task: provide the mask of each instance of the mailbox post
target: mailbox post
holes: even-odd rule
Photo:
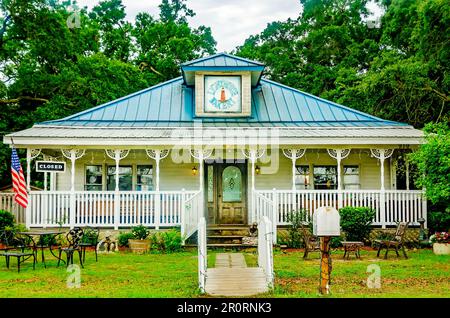
[[[321,259],[319,293],[322,294],[330,294],[330,286],[329,288],[332,266],[330,252],[330,241],[332,236],[340,236],[340,216],[337,210],[331,207],[320,207],[315,212],[313,218],[313,234],[320,238]]]

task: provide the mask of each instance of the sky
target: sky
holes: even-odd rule
[[[213,36],[217,43],[217,52],[229,52],[238,46],[243,44],[244,40],[251,35],[257,34],[264,30],[268,23],[275,21],[283,21],[289,18],[294,18],[298,17],[301,10],[300,0],[284,0],[280,1],[270,0],[259,0],[255,1],[237,0],[187,0],[187,6],[195,12],[196,16],[188,20],[191,26],[195,27],[202,25],[211,27]],[[137,13],[145,11],[155,16],[159,14],[159,10],[158,6],[162,0],[121,0],[126,7],[127,19],[133,21]],[[78,0],[78,6],[91,8],[100,1],[97,0]]]

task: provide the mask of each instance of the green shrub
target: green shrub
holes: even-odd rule
[[[49,246],[53,246],[57,245],[57,240],[55,236],[53,235],[41,235],[37,243],[38,245]]]
[[[450,211],[442,212],[436,211],[428,212],[428,220],[427,224],[429,229],[431,233],[438,232],[446,232],[450,230]]]
[[[16,229],[13,225],[7,225],[1,230],[0,235],[0,243],[2,243],[6,245],[13,245],[14,243],[14,237],[17,230]]]
[[[308,227],[312,234],[312,223],[307,221],[308,211],[304,209],[300,209],[302,210],[294,211],[290,212],[287,216],[287,220],[290,224],[289,223],[287,242],[287,246],[293,248],[298,248],[302,247],[303,243],[303,235],[301,231],[301,225],[303,224]]]
[[[332,237],[330,243],[330,247],[333,248],[337,248],[342,247],[342,241],[344,241],[344,239],[343,235],[340,236]]]
[[[4,210],[0,210],[0,231],[1,231],[7,226],[14,226],[14,216],[13,214],[9,212]]]
[[[120,232],[117,239],[118,243],[118,246],[123,247],[128,247],[128,240],[130,239],[134,239],[134,237],[133,233],[129,232]]]
[[[93,245],[98,243],[98,233],[95,229],[89,228],[85,228],[83,231],[83,236],[81,242],[84,243],[88,243]]]
[[[146,226],[141,225],[137,225],[139,226],[132,227],[131,233],[133,234],[133,238],[138,240],[142,240],[146,239],[149,235],[150,233]]]
[[[361,241],[363,242],[367,240],[372,229],[371,225],[375,216],[375,211],[372,209],[364,207],[347,207],[339,209],[340,217],[340,221],[341,229],[345,232],[346,240],[351,241]]]
[[[151,238],[151,249],[156,250],[163,253],[168,253],[177,252],[182,249],[182,239],[180,231],[175,229],[168,230],[170,231],[154,233]]]

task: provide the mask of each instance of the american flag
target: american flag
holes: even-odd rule
[[[15,194],[15,200],[18,204],[24,208],[26,208],[28,204],[28,197],[25,180],[22,168],[16,150],[13,145],[12,149],[11,164],[12,179],[13,185],[13,190]]]

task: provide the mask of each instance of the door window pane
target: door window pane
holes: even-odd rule
[[[310,184],[309,171],[309,166],[304,165],[302,166],[296,166],[296,172],[295,181],[296,189],[308,189]]]
[[[315,166],[313,170],[314,178],[314,188],[317,189],[337,189],[337,166]]]
[[[347,189],[360,189],[360,184],[359,167],[357,166],[344,166],[344,174],[343,178],[345,179],[343,181],[344,187],[342,188]]]
[[[88,165],[90,166],[86,166],[85,181],[85,190],[90,191],[101,191],[102,189],[102,166],[100,165]]]
[[[151,165],[138,165],[137,168],[137,179],[136,190],[139,191],[150,191],[154,190],[153,185],[153,170]]]
[[[207,172],[208,192],[208,202],[213,202],[214,200],[213,196],[214,194],[214,190],[213,183],[214,179],[213,172],[213,167],[212,165],[208,165]]]
[[[132,190],[132,167],[130,166],[119,166],[119,190],[124,191],[128,191]],[[115,177],[116,167],[114,166],[109,166],[108,168],[107,185],[107,189],[110,190],[115,190]]]
[[[222,202],[240,202],[242,195],[242,177],[241,172],[239,168],[234,166],[228,166],[223,170],[222,177]]]

